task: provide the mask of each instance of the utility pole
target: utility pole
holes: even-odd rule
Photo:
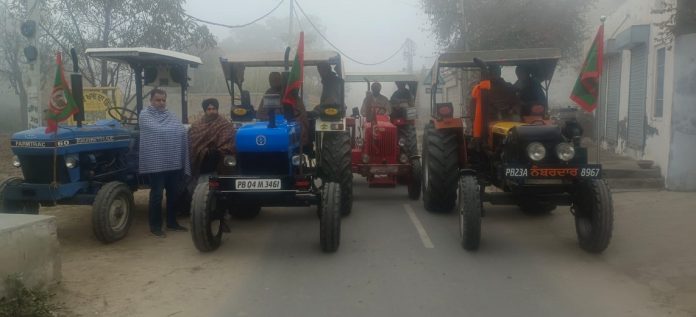
[[[40,54],[38,48],[40,33],[40,11],[39,0],[28,0],[26,3],[26,17],[25,21],[21,22],[20,29],[26,40],[24,47],[20,48],[20,56],[24,56],[27,62],[22,65],[23,79],[27,95],[27,128],[35,128],[42,125],[42,108],[39,104],[40,100],[39,96],[41,87],[40,60]]]
[[[291,46],[293,41],[294,36],[294,0],[290,0],[289,3],[289,24],[288,33],[289,31],[288,40],[288,46]]]
[[[407,37],[404,47],[403,55],[407,62],[407,67],[406,69],[408,73],[413,73],[413,60],[415,53],[416,49],[416,45],[414,41]]]

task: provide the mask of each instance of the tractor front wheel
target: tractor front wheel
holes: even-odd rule
[[[208,252],[216,250],[221,244],[222,234],[224,226],[224,214],[218,209],[217,202],[217,198],[209,191],[209,183],[205,182],[197,185],[194,191],[191,208],[191,231],[192,239],[196,248],[201,252]]]
[[[13,186],[20,185],[23,181],[23,179],[18,177],[10,177],[0,182],[0,213],[7,213],[30,214],[38,214],[39,208],[39,203],[34,201],[10,201],[5,198],[5,191],[8,186]]]
[[[580,187],[576,193],[572,208],[575,216],[575,225],[580,247],[586,251],[593,253],[602,253],[608,246],[612,237],[613,225],[613,204],[610,190],[603,180],[589,180],[579,184]]]
[[[333,182],[326,183],[321,193],[320,215],[320,242],[322,251],[326,253],[330,253],[334,252],[338,249],[340,242],[341,216],[341,188],[340,184]]]
[[[479,185],[475,176],[469,175],[462,175],[459,180],[457,209],[459,213],[460,237],[462,246],[465,250],[472,251],[478,249],[480,243],[481,231],[481,220],[482,212],[481,191]]]
[[[134,201],[133,194],[129,187],[124,183],[116,181],[112,181],[102,186],[97,193],[92,210],[92,221],[93,233],[98,240],[104,243],[111,243],[123,239],[127,234],[133,219]]]

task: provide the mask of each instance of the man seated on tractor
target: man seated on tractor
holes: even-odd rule
[[[520,101],[516,94],[516,92],[512,85],[501,77],[501,68],[497,65],[490,65],[489,68],[491,87],[490,92],[488,95],[488,103],[491,108],[488,112],[489,121],[520,121]]]
[[[265,94],[273,94],[282,95],[282,75],[278,72],[271,72],[268,79],[270,87],[266,90]],[[263,98],[257,112],[257,119],[266,121],[269,120],[268,116],[268,112],[265,108],[263,104]]]
[[[227,120],[219,115],[219,101],[213,97],[202,101],[202,107],[205,112],[204,116],[192,124],[189,131],[191,172],[193,187],[197,184],[198,177],[202,174],[211,173],[216,171],[222,158],[226,155],[234,154],[235,150],[235,131],[233,125]]]
[[[360,113],[364,117],[365,117],[370,121],[374,121],[374,114],[381,115],[391,115],[391,106],[389,100],[385,96],[381,95],[381,84],[378,82],[373,82],[371,86],[371,91],[366,92],[366,96],[363,101]]]
[[[326,62],[321,62],[317,64],[317,70],[321,78],[322,82],[322,92],[320,98],[320,105],[325,104],[341,104],[342,102],[341,94],[342,80],[338,76],[331,68],[330,64]]]
[[[546,111],[547,105],[546,97],[543,89],[540,83],[532,77],[528,69],[522,66],[517,66],[515,72],[518,78],[517,82],[513,86],[517,92],[519,98],[522,103],[521,108],[521,116],[540,115],[544,115]]]
[[[390,101],[392,108],[392,117],[406,117],[406,110],[403,104],[406,104],[410,108],[415,106],[414,101],[414,97],[410,89],[406,88],[406,83],[401,81],[396,81],[397,90],[391,95]]]

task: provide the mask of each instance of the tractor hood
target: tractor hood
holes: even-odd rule
[[[276,127],[272,128],[268,128],[269,122],[258,122],[242,126],[237,132],[236,137],[236,146],[237,152],[281,152],[292,153],[294,149],[299,146],[300,132],[300,127],[294,122],[288,122],[280,114],[276,118]]]
[[[51,153],[56,149],[58,155],[80,152],[119,148],[128,148],[131,140],[131,135],[129,131],[121,126],[116,120],[101,120],[93,125],[86,125],[80,128],[71,126],[59,126],[58,131],[54,134],[46,134],[44,127],[36,128],[15,133],[11,139],[11,146],[12,150],[15,155]]]

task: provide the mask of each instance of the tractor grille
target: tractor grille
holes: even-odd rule
[[[54,159],[52,155],[46,155],[44,156],[19,156],[19,158],[25,182],[37,184],[48,184],[53,181],[54,173],[53,165]],[[71,182],[63,156],[57,156],[56,161],[57,166],[56,173],[57,182],[62,184]]]
[[[388,128],[383,131],[378,132],[379,136],[374,139],[374,149],[376,152],[374,158],[381,161],[375,163],[382,163],[382,160],[386,160],[388,164],[389,163],[394,163],[397,154],[398,142],[396,133],[396,129],[390,129]]]
[[[241,175],[287,175],[289,172],[289,163],[287,153],[281,152],[272,152],[270,153],[238,153],[238,170]]]

